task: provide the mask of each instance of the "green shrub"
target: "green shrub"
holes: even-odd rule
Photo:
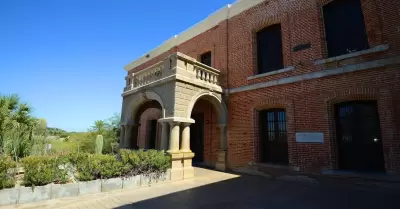
[[[121,161],[118,161],[115,155],[97,155],[93,156],[99,163],[101,166],[97,169],[99,169],[100,177],[103,179],[105,179],[117,177],[121,176],[123,173],[123,165]]]
[[[14,169],[16,168],[16,163],[13,161],[7,156],[0,156],[0,190],[6,188],[11,188],[15,186],[15,173]]]
[[[65,157],[51,156],[31,156],[22,159],[22,164],[24,168],[24,176],[23,181],[24,185],[31,186],[41,186],[46,185],[53,182],[58,183],[66,183],[68,179],[68,173],[64,166],[66,162]]]
[[[138,174],[139,172],[140,160],[136,150],[134,151],[125,149],[121,149],[119,154],[123,165],[123,175],[128,176],[133,176]]]
[[[120,157],[123,164],[123,171],[124,175],[128,175],[128,176],[140,174],[148,175],[150,174],[154,174],[157,176],[159,176],[167,170],[170,166],[170,158],[163,153],[165,152],[154,150],[149,150],[145,151],[141,150],[137,151],[133,150],[129,150],[121,149],[120,152]]]
[[[100,178],[99,169],[100,165],[98,161],[92,154],[87,153],[83,153],[79,152],[81,153],[70,153],[69,156],[69,160],[73,167],[75,168],[74,173],[75,177],[80,181],[90,181],[95,179]]]
[[[91,153],[95,153],[95,140],[91,138],[84,138],[80,140],[79,141],[79,152]]]

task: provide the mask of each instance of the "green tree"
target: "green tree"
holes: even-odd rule
[[[30,115],[32,111],[31,107],[25,103],[20,103],[20,99],[18,95],[13,94],[9,96],[0,96],[0,152],[4,152],[4,144],[7,135],[10,136],[21,138],[21,139],[28,135],[28,140],[32,138],[33,131],[34,125],[35,127],[36,120]],[[17,148],[14,145],[14,154]]]
[[[47,132],[47,121],[45,119],[41,118],[36,121],[35,132],[36,135],[45,136]]]
[[[105,122],[102,120],[97,120],[94,122],[94,126],[92,126],[92,130],[91,132],[95,133],[97,135],[101,135],[105,133],[106,131],[106,126],[107,126]]]

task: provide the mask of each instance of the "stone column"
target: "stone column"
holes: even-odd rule
[[[219,124],[220,134],[220,150],[226,150],[227,148],[227,143],[226,145],[227,140],[226,135],[226,124]]]
[[[160,150],[162,150],[166,151],[168,148],[168,123],[166,122],[161,122],[161,135]]]
[[[190,142],[186,144],[190,138],[190,129],[185,128],[189,126],[181,123],[192,123],[196,122],[192,119],[184,118],[171,117],[169,118],[163,118],[158,121],[162,123],[167,123],[163,127],[164,139],[166,138],[165,135],[168,135],[164,131],[165,127],[165,131],[169,123],[170,128],[169,139],[169,148],[167,153],[171,158],[171,181],[177,180],[181,180],[185,178],[193,177],[194,173],[194,170],[191,164],[191,160],[194,156],[190,149]],[[183,152],[179,149],[180,141],[180,124],[184,125],[183,126],[183,131],[182,136],[185,141],[183,144],[183,148],[186,147],[189,152]],[[163,146],[166,147],[165,139]]]
[[[183,152],[191,152],[190,147],[190,123],[184,123],[186,122],[182,123],[182,133],[181,142],[180,151]]]
[[[126,125],[125,130],[125,147],[129,149],[138,149],[137,145],[138,133],[138,125]]]
[[[168,152],[171,153],[178,153],[179,151],[179,146],[180,130],[179,125],[180,123],[175,121],[171,121],[170,123],[169,121],[170,127],[170,135],[169,144],[169,148]]]
[[[120,138],[119,148],[125,148],[125,143],[124,145],[125,141],[125,125],[121,125]]]
[[[224,171],[226,170],[226,166],[227,148],[227,139],[226,128],[227,130],[226,124],[219,124],[220,134],[220,148],[218,152],[216,166],[216,170]]]
[[[192,158],[194,157],[194,153],[190,150],[190,122],[182,122],[182,132],[181,143],[180,152],[182,153],[183,167],[183,178],[185,179],[189,178],[194,177],[194,169],[192,166]]]

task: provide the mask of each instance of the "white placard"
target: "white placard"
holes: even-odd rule
[[[299,133],[296,133],[296,142],[311,143],[324,143],[324,137],[323,133],[319,132],[303,132]]]

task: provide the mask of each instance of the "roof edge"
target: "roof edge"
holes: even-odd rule
[[[223,21],[231,18],[259,4],[267,0],[237,0],[231,5],[229,4],[213,13],[203,20],[197,23],[188,29],[173,37],[167,40],[157,47],[146,53],[132,62],[126,65],[124,68],[127,71],[131,70],[158,56],[174,47],[179,45],[201,34],[214,27]]]

